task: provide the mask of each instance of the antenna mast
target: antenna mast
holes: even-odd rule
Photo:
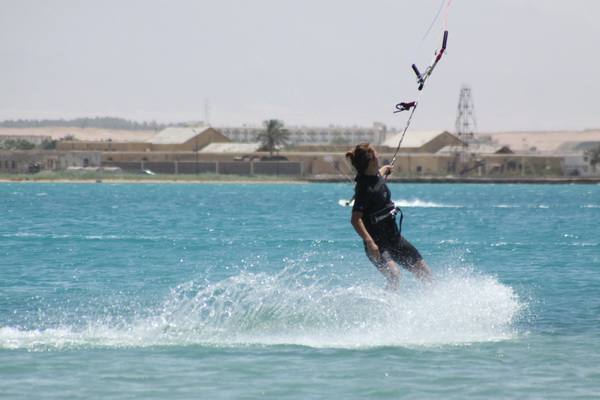
[[[207,98],[205,98],[204,120],[204,125],[206,126],[210,126],[210,108],[209,99]]]
[[[456,136],[464,143],[454,152],[459,158],[459,162],[461,167],[459,171],[461,175],[467,172],[471,169],[468,164],[469,160],[469,152],[474,153],[477,151],[479,146],[476,139],[477,125],[475,119],[473,102],[470,87],[466,84],[462,86],[459,97],[455,127]],[[481,161],[475,160],[476,167]]]

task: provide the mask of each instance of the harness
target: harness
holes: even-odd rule
[[[394,204],[386,206],[382,209],[375,212],[369,215],[369,219],[373,225],[377,225],[380,222],[389,218],[395,218],[398,213],[400,213],[400,216],[398,224],[399,232],[401,235],[402,227],[403,215],[402,211],[399,207]]]

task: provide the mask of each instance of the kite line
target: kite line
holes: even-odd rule
[[[401,102],[396,104],[394,113],[398,113],[404,111],[410,111],[409,115],[393,157],[389,165],[393,166],[396,160],[403,141],[418,105],[425,86],[427,82],[441,58],[445,54],[448,40],[448,29],[447,25],[448,15],[448,10],[452,0],[443,0],[437,14],[420,43],[418,49],[420,49],[436,22],[443,8],[445,8],[444,17],[440,37],[437,42],[442,44],[439,45],[439,49],[434,52],[434,57],[422,74],[414,61],[411,67],[417,77],[417,81],[419,94],[416,100],[409,102]],[[340,201],[341,205],[349,206],[355,200],[355,193],[349,201]],[[390,173],[389,169],[383,178],[386,179]]]
[[[404,139],[418,105],[425,86],[432,73],[445,52],[448,40],[448,30],[447,26],[448,12],[451,0],[443,0],[436,16],[423,38],[419,47],[420,48],[437,20],[446,3],[442,29],[441,42],[439,49],[435,51],[433,60],[427,68],[421,73],[415,62],[411,67],[417,77],[417,81],[419,94],[418,99],[410,102],[403,102],[396,104],[396,109],[393,113],[398,113],[404,111],[411,111],[404,128],[394,155],[389,165],[393,167]],[[385,177],[386,179],[389,174],[389,170]]]

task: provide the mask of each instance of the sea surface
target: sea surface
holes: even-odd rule
[[[600,185],[498,185],[390,184],[394,199],[404,212],[403,235],[420,250],[437,279],[427,287],[405,271],[398,294],[385,292],[385,280],[367,260],[360,240],[350,225],[350,209],[337,203],[352,196],[353,186],[340,184],[20,183],[0,183],[0,399],[575,399],[600,399]]]

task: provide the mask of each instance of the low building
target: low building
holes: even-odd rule
[[[596,177],[600,176],[600,164],[593,165],[591,162],[591,157],[587,155],[581,154],[583,155],[568,155],[564,157],[563,168],[565,175],[570,176],[592,177]]]
[[[213,153],[207,154],[199,152],[117,152],[115,153],[102,153],[102,165],[120,168],[126,172],[133,172],[141,170],[149,170],[162,174],[198,174],[207,173],[237,175],[283,175],[300,177],[305,174],[303,161],[284,159],[262,161],[268,157],[268,153],[250,153],[255,155],[246,160],[239,159],[241,153]]]
[[[90,151],[113,152],[140,152],[173,151],[198,151],[204,147],[211,143],[224,143],[231,142],[231,140],[216,130],[210,127],[170,127],[143,141],[126,142],[106,141],[62,141],[57,144],[57,150],[66,151]]]
[[[212,127],[169,127],[158,133],[145,141],[147,143],[151,145],[151,151],[199,151],[205,147],[212,143],[229,143],[233,141]]]
[[[0,173],[33,173],[43,171],[55,171],[64,170],[70,167],[97,167],[101,166],[101,152],[80,152],[44,150],[23,150],[17,151],[13,150],[9,151],[0,151]]]
[[[344,145],[308,144],[294,146],[294,151],[281,151],[272,157],[265,151],[257,151],[261,146],[258,142],[244,143],[233,141],[216,128],[201,127],[168,128],[144,140],[128,142],[88,142],[76,141],[59,143],[59,151],[0,151],[0,173],[22,173],[46,170],[63,170],[69,167],[108,167],[119,168],[126,172],[149,170],[164,174],[190,174],[211,173],[245,175],[329,176],[346,177],[350,182],[355,174],[344,154],[357,143],[368,140],[351,132],[352,143]],[[485,175],[507,173],[511,174],[561,172],[564,155],[513,154],[507,147],[493,146],[465,147],[465,143],[447,131],[409,132],[402,139],[402,134],[392,135],[376,147],[382,164],[390,163],[401,140],[400,150],[394,164],[397,175],[445,175],[468,172]]]
[[[587,151],[593,148],[600,146],[600,141],[567,141],[558,146],[555,152],[561,154],[582,154]]]
[[[399,153],[435,153],[447,146],[453,147],[466,145],[460,139],[446,131],[408,131],[406,134],[400,133],[395,134],[387,138],[380,146],[395,150],[402,140]]]

